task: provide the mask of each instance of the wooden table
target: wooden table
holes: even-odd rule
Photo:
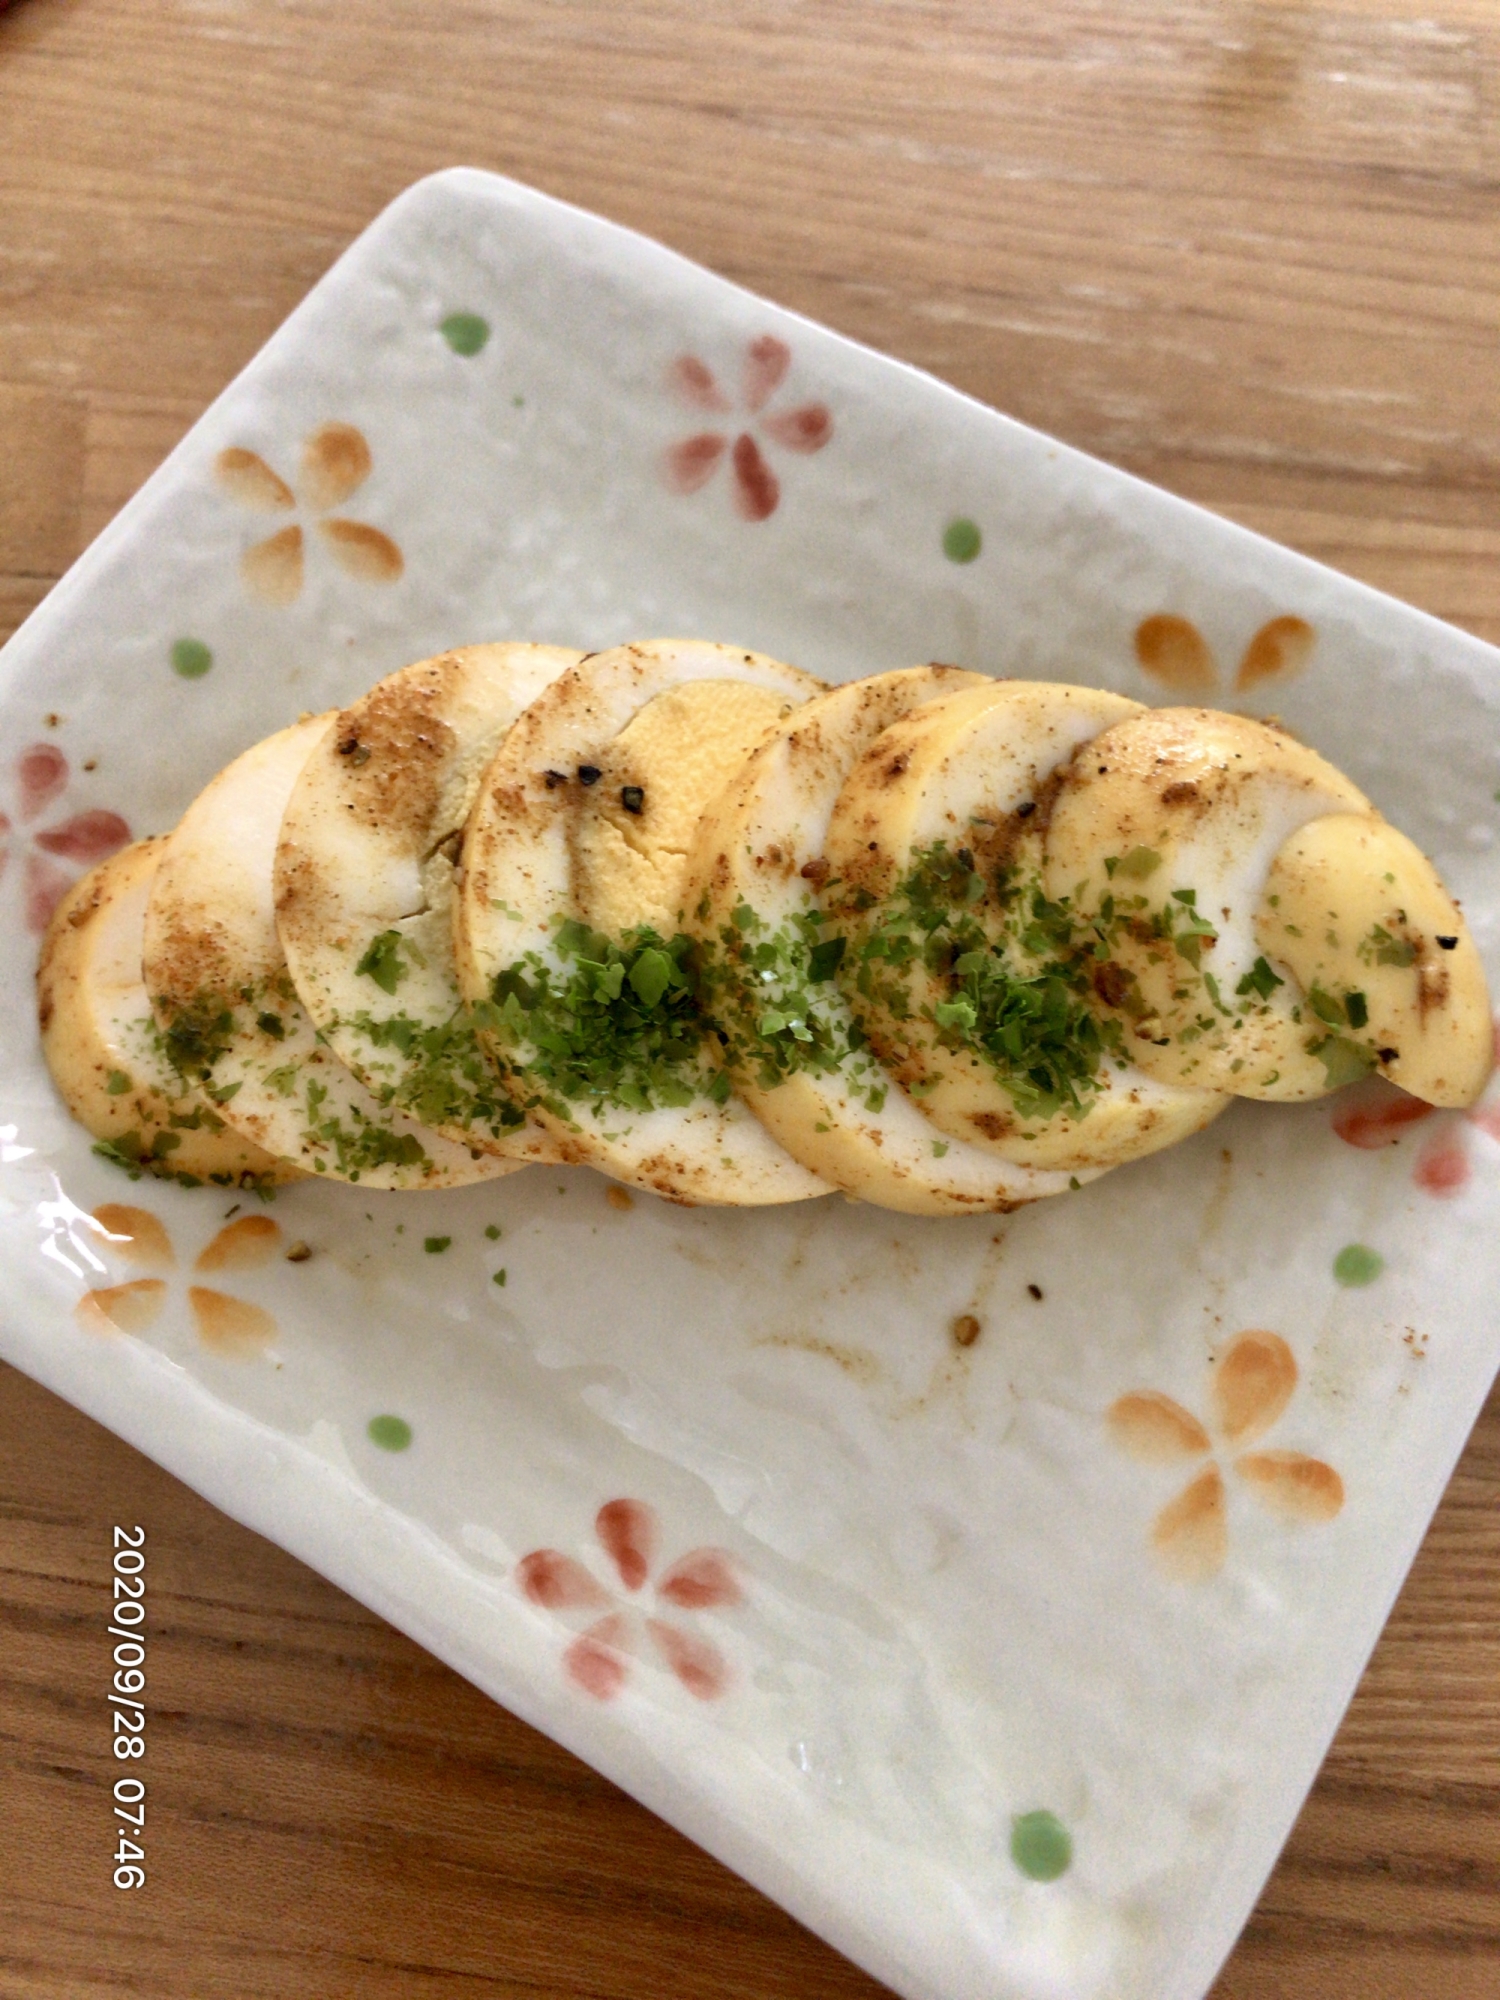
[[[1015,414],[1495,640],[1500,634],[1500,25],[1494,0],[1432,0],[1420,22],[1400,0],[1014,0],[21,0],[0,18],[0,637],[17,624],[356,232],[409,180],[454,161],[497,168],[647,231],[751,287],[925,367]],[[0,1370],[0,1992],[9,2000],[115,1995],[604,2000],[825,2000],[879,1989],[738,1881],[335,1590],[21,1377]],[[1216,1990],[1219,2000],[1496,2000],[1500,1973],[1500,1400],[1492,1400],[1282,1862]],[[153,1588],[152,1886],[135,1897],[107,1884],[97,1638],[112,1522],[148,1526]]]

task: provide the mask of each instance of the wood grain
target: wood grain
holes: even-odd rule
[[[454,161],[497,168],[654,234],[709,265],[1066,438],[1497,641],[1500,629],[1500,19],[1491,0],[1436,0],[1419,20],[1394,0],[1015,0],[428,0],[19,0],[0,20],[0,631],[13,629],[364,223],[409,180]],[[7,1999],[545,1995],[559,2000],[873,1995],[875,1986],[689,1845],[335,1591],[31,1384],[0,1371],[0,1990]],[[1216,1989],[1217,2000],[1500,2000],[1500,1402],[1492,1399],[1282,1863]],[[136,1898],[106,1887],[99,1632],[111,1523],[148,1527],[153,1595],[152,1889]]]

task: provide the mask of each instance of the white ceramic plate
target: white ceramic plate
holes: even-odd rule
[[[1393,1092],[1291,1109],[1243,1103],[1194,1142],[1006,1220],[915,1221],[833,1200],[768,1213],[616,1208],[592,1175],[534,1169],[486,1188],[411,1197],[302,1185],[264,1211],[277,1228],[199,1272],[233,1197],[122,1177],[61,1114],[39,1059],[29,1000],[37,924],[48,899],[100,846],[170,825],[203,781],[251,740],[452,642],[514,636],[592,647],[659,633],[719,636],[836,678],[932,659],[1172,698],[1141,655],[1223,704],[1276,709],[1436,857],[1497,973],[1497,655],[1477,642],[1012,423],[925,377],[767,305],[641,238],[497,178],[459,170],[412,188],[364,235],[5,649],[0,687],[3,873],[3,1354],[332,1579],[635,1794],[904,1995],[1191,2000],[1209,1986],[1292,1822],[1500,1360],[1500,1110],[1392,1123]],[[128,1265],[87,1219],[101,1202],[136,1204],[161,1223],[156,1270]],[[80,1300],[119,1281],[143,1284],[139,1335],[98,1331]]]

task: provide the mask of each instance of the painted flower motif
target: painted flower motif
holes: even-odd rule
[[[1222,683],[1243,692],[1266,680],[1289,677],[1307,665],[1317,641],[1314,626],[1296,615],[1281,615],[1265,623],[1250,639],[1232,679],[1222,674],[1212,647],[1192,622],[1176,614],[1157,614],[1142,620],[1134,635],[1135,654],[1142,669],[1175,693],[1187,695],[1214,693]]]
[[[54,744],[39,742],[22,751],[14,764],[13,817],[0,809],[0,877],[5,873],[14,849],[22,865],[25,924],[32,934],[44,932],[58,902],[82,868],[91,866],[124,846],[132,838],[127,822],[114,812],[92,808],[46,826],[36,825],[66,790],[71,775],[67,758]]]
[[[1500,1143],[1500,1097],[1492,1080],[1488,1099],[1460,1113],[1439,1113],[1437,1108],[1403,1092],[1381,1079],[1374,1079],[1339,1093],[1332,1121],[1333,1130],[1346,1143],[1360,1150],[1379,1150],[1398,1143],[1409,1127],[1436,1118],[1436,1123],[1417,1152],[1412,1171],[1413,1184],[1435,1199],[1450,1199],[1460,1193],[1473,1177],[1473,1160],[1465,1137],[1466,1127],[1473,1127]]]
[[[330,421],[310,433],[304,442],[300,471],[295,492],[257,453],[240,447],[227,447],[216,459],[216,474],[221,485],[240,505],[257,512],[274,514],[300,511],[341,568],[362,582],[393,583],[404,572],[404,559],[397,543],[376,527],[332,513],[362,485],[372,470],[372,455],[364,435],[352,425]],[[241,559],[241,572],[248,591],[268,603],[282,607],[295,601],[303,587],[307,533],[301,520],[287,524],[249,548]]]
[[[671,491],[687,495],[707,485],[728,450],[732,472],[734,508],[743,520],[754,522],[766,520],[779,506],[780,484],[753,432],[757,429],[780,448],[803,455],[819,452],[833,436],[833,417],[824,402],[812,402],[776,412],[765,408],[787,376],[793,360],[790,347],[775,335],[762,335],[748,344],[742,369],[739,408],[750,421],[731,438],[729,427],[701,430],[671,446],[662,459],[663,478]],[[707,413],[728,415],[735,407],[705,362],[693,354],[683,354],[670,366],[668,385],[688,407]]]
[[[1332,1127],[1337,1136],[1355,1149],[1375,1151],[1396,1144],[1406,1129],[1433,1116],[1435,1107],[1400,1090],[1380,1077],[1341,1090],[1333,1100]]]
[[[1337,1472],[1321,1460],[1287,1450],[1246,1452],[1243,1448],[1269,1432],[1288,1406],[1298,1381],[1298,1365],[1286,1341],[1273,1332],[1250,1330],[1234,1337],[1210,1375],[1215,1429],[1228,1462],[1261,1504],[1288,1523],[1327,1522],[1338,1514],[1344,1503],[1344,1485]],[[1211,1460],[1156,1516],[1151,1537],[1155,1555],[1168,1574],[1183,1582],[1204,1581],[1219,1572],[1227,1553],[1227,1498],[1224,1478],[1209,1429],[1173,1398],[1155,1390],[1122,1395],[1111,1407],[1106,1418],[1113,1440],[1129,1455],[1144,1463],[1173,1464],[1212,1455]]]
[[[706,1701],[722,1696],[730,1682],[730,1668],[717,1646],[659,1613],[664,1605],[691,1612],[737,1605],[744,1597],[732,1557],[719,1548],[701,1547],[684,1554],[656,1579],[652,1594],[657,1608],[650,1614],[639,1609],[639,1597],[655,1566],[659,1536],[658,1518],[647,1504],[630,1498],[607,1501],[594,1518],[597,1537],[622,1586],[637,1601],[624,1603],[578,1560],[555,1549],[537,1549],[521,1558],[516,1575],[525,1596],[539,1607],[588,1620],[563,1651],[563,1671],[581,1690],[601,1701],[614,1698],[626,1680],[631,1658],[640,1658],[645,1645],[695,1698]]]
[[[259,1306],[207,1285],[189,1284],[186,1299],[198,1335],[208,1349],[233,1358],[244,1357],[266,1346],[278,1332],[276,1319]],[[113,1202],[97,1206],[91,1217],[105,1255],[119,1265],[152,1273],[174,1273],[177,1261],[170,1237],[159,1217],[144,1208]],[[94,1332],[141,1334],[157,1321],[167,1302],[170,1277],[151,1274],[89,1289],[74,1308],[79,1324]],[[246,1215],[223,1226],[193,1262],[193,1271],[202,1276],[261,1267],[278,1255],[283,1234],[278,1224],[264,1215]]]

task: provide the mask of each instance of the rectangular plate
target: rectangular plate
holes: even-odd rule
[[[774,1212],[678,1211],[643,1196],[622,1214],[588,1172],[544,1171],[409,1201],[323,1184],[283,1191],[270,1214],[317,1255],[216,1280],[275,1320],[271,1343],[235,1357],[194,1332],[186,1278],[224,1218],[223,1193],[121,1179],[58,1107],[32,1028],[31,979],[41,908],[98,844],[166,827],[223,762],[300,711],[344,702],[392,668],[467,639],[520,636],[595,647],[666,631],[735,640],[837,680],[927,659],[1172,699],[1137,658],[1142,621],[1169,615],[1195,627],[1193,699],[1280,712],[1436,858],[1496,972],[1496,654],[1480,643],[1001,417],[923,375],[768,305],[642,238],[498,178],[454,170],[410,189],[356,243],[6,648],[0,690],[5,836],[0,1209],[5,1356],[327,1576],[626,1788],[904,1995],[1192,2000],[1211,1983],[1286,1835],[1500,1362],[1500,1109],[1386,1125],[1390,1091],[1293,1108],[1242,1103],[1195,1141],[1009,1219],[914,1220],[833,1200]],[[142,1337],[100,1335],[74,1317],[86,1289],[127,1277],[87,1218],[106,1199],[148,1205],[176,1246],[161,1315]],[[1298,1455],[1299,1479],[1249,1478],[1222,1432],[1225,1357],[1247,1329],[1282,1369],[1260,1450]],[[325,534],[304,443],[329,422],[362,432],[372,465]],[[1113,1407],[1135,1391],[1181,1405],[1182,1462],[1140,1463]],[[517,1563],[545,1548],[590,1572],[598,1601],[574,1612],[528,1601]],[[256,453],[288,491],[258,515],[215,475],[225,449]],[[1384,1261],[1374,1283],[1340,1287],[1334,1257],[1357,1242]],[[618,1614],[626,1653],[600,1671],[582,1628]],[[404,1452],[371,1441],[376,1415],[410,1425]],[[964,1312],[983,1328],[967,1349],[950,1332]]]

